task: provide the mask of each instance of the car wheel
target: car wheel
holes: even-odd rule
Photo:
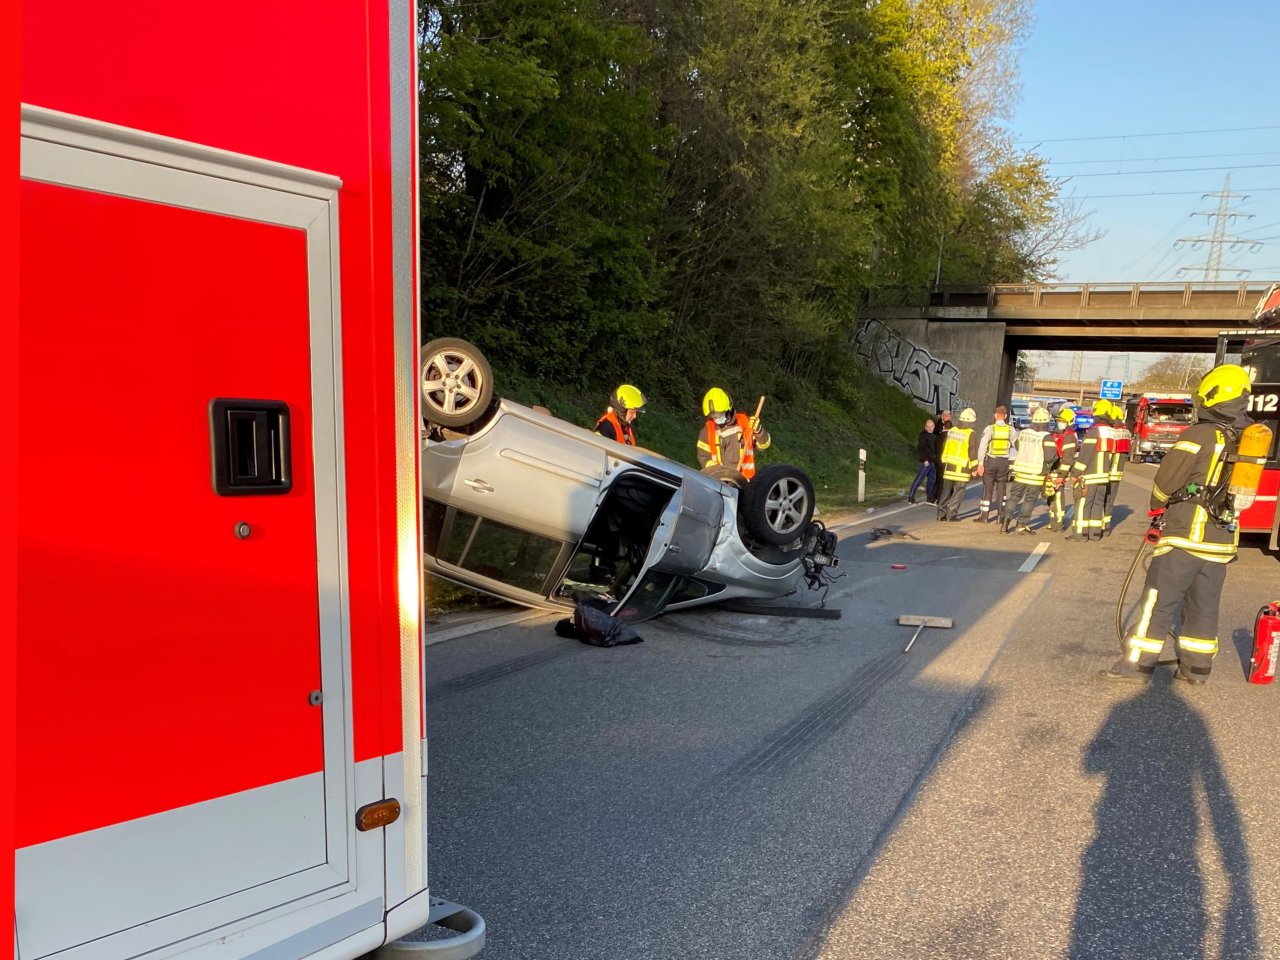
[[[746,478],[736,469],[722,464],[704,467],[702,472],[709,477],[734,486],[741,490],[745,488],[747,484]]]
[[[420,383],[423,419],[432,424],[447,428],[456,428],[472,425],[487,413],[493,398],[493,378],[491,368],[484,356],[475,346],[464,340],[456,338],[441,338],[428,342],[421,351]]]
[[[795,540],[803,534],[812,518],[814,507],[813,484],[803,470],[790,465],[778,464],[763,467],[747,485],[740,502],[743,522],[752,536],[770,545],[781,545]]]

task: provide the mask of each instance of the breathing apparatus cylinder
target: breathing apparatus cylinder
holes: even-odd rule
[[[1235,459],[1228,483],[1228,493],[1233,511],[1237,514],[1251,507],[1254,502],[1272,440],[1272,433],[1269,427],[1261,423],[1255,423],[1243,429],[1238,445]]]

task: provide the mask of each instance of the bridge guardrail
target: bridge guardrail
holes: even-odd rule
[[[957,287],[936,289],[924,294],[900,289],[873,291],[868,306],[994,307],[998,306],[1130,308],[1145,307],[1194,307],[1251,308],[1270,286],[1270,281],[1246,281],[1227,282],[1048,283],[1000,284],[982,287]]]

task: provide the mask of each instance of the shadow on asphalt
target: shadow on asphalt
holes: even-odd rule
[[[1249,674],[1251,665],[1250,661],[1253,649],[1254,633],[1252,625],[1248,627],[1238,627],[1234,629],[1231,638],[1239,659],[1243,676],[1247,678]]]
[[[1096,832],[1082,859],[1082,883],[1072,927],[1069,960],[1133,957],[1198,960],[1211,956],[1246,959],[1259,957],[1257,914],[1251,886],[1249,858],[1240,816],[1207,726],[1199,712],[1173,686],[1172,672],[1160,670],[1142,693],[1117,704],[1085,752],[1084,772],[1106,777],[1106,785],[1095,812]],[[1215,847],[1227,885],[1225,902],[1210,909],[1198,852]],[[1221,947],[1208,953],[1210,930],[1220,929]],[[1200,830],[1211,831],[1210,844],[1200,840]],[[1209,812],[1203,825],[1198,810]]]

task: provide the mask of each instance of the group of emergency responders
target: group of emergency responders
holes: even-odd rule
[[[759,416],[736,410],[728,393],[720,387],[713,387],[704,394],[701,407],[705,421],[696,441],[697,456],[700,467],[707,472],[721,467],[736,472],[749,481],[756,474],[755,451],[769,448],[771,441],[769,433],[763,428]],[[605,412],[596,422],[595,431],[606,438],[629,445],[636,445],[635,422],[637,415],[643,411],[645,400],[641,391],[633,385],[623,384],[614,391]]]
[[[1124,425],[1124,409],[1101,399],[1094,407],[1094,424],[1079,439],[1074,428],[1075,413],[1064,406],[1055,419],[1045,407],[1035,410],[1031,426],[1019,431],[1009,423],[1005,406],[996,407],[993,421],[979,433],[976,428],[976,412],[970,407],[962,411],[943,439],[940,459],[943,470],[937,505],[939,521],[955,521],[968,483],[976,477],[984,482],[976,523],[996,522],[1001,533],[1033,534],[1031,524],[1037,503],[1042,499],[1047,502],[1049,518],[1045,531],[1067,530],[1067,540],[1100,540],[1112,531],[1114,501],[1129,455],[1132,436]],[[1068,491],[1073,494],[1074,516],[1069,528],[1066,520]]]
[[[1122,657],[1100,676],[1111,681],[1147,682],[1154,670],[1167,637],[1173,637],[1178,651],[1177,678],[1197,684],[1206,682],[1218,649],[1218,613],[1227,565],[1236,557],[1239,534],[1228,500],[1229,463],[1240,462],[1240,435],[1250,422],[1247,410],[1251,384],[1247,370],[1224,363],[1205,376],[1196,391],[1196,419],[1164,457],[1153,482],[1148,516],[1158,534],[1147,539],[1155,544],[1136,623],[1127,635]],[[1034,412],[1031,426],[1020,431],[1010,424],[1006,407],[997,407],[992,422],[979,433],[973,408],[965,408],[943,435],[940,459],[943,471],[937,497],[938,521],[955,521],[968,483],[976,476],[984,482],[976,523],[998,522],[1000,532],[1033,534],[1030,524],[1039,499],[1048,501],[1049,520],[1044,531],[1067,530],[1066,540],[1099,541],[1113,531],[1113,508],[1132,443],[1122,408],[1104,399],[1093,406],[1094,424],[1077,438],[1074,411],[1065,405],[1054,418],[1045,407]],[[702,469],[728,468],[748,479],[755,475],[755,450],[769,447],[770,438],[757,417],[735,410],[728,394],[716,386],[703,395],[702,412],[706,419],[695,446]],[[628,384],[618,387],[594,429],[604,437],[635,446],[634,420],[645,404],[640,389]],[[1067,525],[1066,490],[1073,493],[1074,517]],[[1269,431],[1258,448],[1265,451],[1270,441]],[[1266,457],[1243,457],[1261,463]]]

